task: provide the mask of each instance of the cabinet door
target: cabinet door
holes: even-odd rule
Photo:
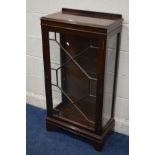
[[[96,98],[97,82],[97,78],[98,44],[98,38],[92,38],[79,35],[75,35],[64,33],[58,33],[50,32],[50,54],[51,68],[52,78],[51,82],[52,90],[53,108],[55,112],[53,116],[58,118],[87,128],[94,129],[95,127]]]

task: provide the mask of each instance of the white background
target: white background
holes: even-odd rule
[[[25,33],[26,26],[25,17],[26,19],[25,3],[20,0],[15,0],[13,1],[5,1],[1,2],[0,9],[1,12],[0,17],[1,21],[0,26],[0,50],[1,54],[0,59],[0,69],[1,73],[0,80],[1,95],[0,120],[0,139],[1,143],[0,154],[5,155],[11,154],[22,155],[26,154],[26,121],[25,109],[26,95],[26,61],[25,63],[26,39]],[[133,1],[130,5],[130,70],[130,107],[130,155],[151,155],[155,154],[154,144],[155,134],[154,117],[155,119],[155,110],[154,106],[155,102],[154,96],[155,76],[154,70],[155,62],[154,36],[155,32],[154,15],[155,14],[153,1]]]

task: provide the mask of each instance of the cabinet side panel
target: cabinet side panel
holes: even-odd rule
[[[103,105],[102,122],[102,126],[104,127],[110,119],[111,118],[112,106],[113,91],[114,77],[115,64],[116,52],[116,45],[117,37],[115,34],[113,37],[109,38],[107,43],[106,60],[105,67],[104,88],[103,101]]]

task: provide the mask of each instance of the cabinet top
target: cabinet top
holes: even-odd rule
[[[118,14],[105,13],[89,11],[79,10],[63,8],[62,11],[56,13],[50,14],[41,18],[41,25],[56,26],[66,26],[77,29],[82,27],[86,30],[87,28],[91,28],[91,30],[103,30],[103,32],[109,32],[121,26],[122,24],[122,15]],[[75,26],[77,27],[74,27]]]

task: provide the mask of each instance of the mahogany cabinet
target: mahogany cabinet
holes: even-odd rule
[[[114,127],[114,110],[116,90],[117,73],[120,43],[120,37],[122,25],[122,16],[118,14],[105,13],[88,11],[69,9],[63,8],[60,12],[48,15],[41,18],[42,39],[43,49],[44,70],[45,80],[46,102],[47,108],[46,127],[49,132],[54,128],[59,128],[89,139],[97,150],[102,150],[102,145],[106,138],[113,129]]]

